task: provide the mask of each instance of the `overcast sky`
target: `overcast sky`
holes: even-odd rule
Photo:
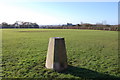
[[[103,22],[109,24],[118,24],[118,2],[83,2],[42,2],[38,0],[0,0],[0,23],[5,22],[12,24],[13,23],[16,21],[20,21],[35,22],[39,24],[40,25],[44,25],[61,24],[66,24],[68,22],[75,24],[82,23],[80,22],[89,23],[94,23]]]

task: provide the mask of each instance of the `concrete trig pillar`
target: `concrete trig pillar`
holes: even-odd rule
[[[64,38],[57,37],[53,37],[49,39],[49,43],[48,48],[46,60],[46,65],[45,63],[46,68],[55,70],[56,71],[61,71],[67,68],[67,59],[66,50]]]

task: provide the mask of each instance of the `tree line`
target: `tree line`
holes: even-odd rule
[[[120,31],[120,26],[118,25],[113,25],[105,24],[107,25],[103,24],[91,24],[87,23],[81,24],[72,25],[71,23],[67,23],[67,25],[65,25],[54,27],[48,27],[46,28],[53,29],[86,29],[99,30],[103,30],[116,31]]]
[[[17,21],[13,24],[9,24],[5,22],[2,23],[0,28],[40,28],[55,29],[86,29],[99,30],[103,30],[116,31],[120,31],[120,26],[118,25],[113,25],[105,24],[107,25],[103,24],[105,25],[101,24],[95,24],[85,23],[73,25],[72,23],[68,23],[64,25],[60,25],[56,26],[58,25],[53,26],[55,25],[49,26],[50,25],[46,26],[42,26],[44,27],[38,25],[37,23],[27,22]]]
[[[2,28],[39,28],[39,25],[37,23],[27,22],[17,21],[13,24],[9,24],[5,22],[2,22],[1,27]]]

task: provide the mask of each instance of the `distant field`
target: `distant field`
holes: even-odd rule
[[[88,30],[68,29],[3,29],[2,32],[2,52],[3,58],[2,56],[3,70],[3,75],[1,75],[5,78],[54,78],[77,78],[81,79],[88,78],[88,79],[93,78],[112,78],[119,77],[120,79],[120,73],[119,75],[117,71],[118,69],[118,42],[118,32],[116,31],[108,31],[92,30]],[[67,70],[63,72],[59,73],[52,70],[49,70],[45,68],[45,61],[47,52],[48,42],[50,37],[64,37],[66,42],[67,55],[68,59],[68,64],[69,66]]]

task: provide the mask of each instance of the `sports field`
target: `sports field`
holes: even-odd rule
[[[3,75],[1,75],[5,78],[55,78],[76,78],[83,79],[88,78],[86,79],[95,78],[114,78],[119,77],[120,79],[120,75],[117,70],[118,70],[118,32],[116,31],[109,31],[93,30],[63,29],[3,29],[2,32],[2,59]],[[51,70],[46,69],[45,66],[45,62],[47,53],[47,49],[50,36],[51,37],[64,37],[65,39],[67,53],[68,65],[69,65],[68,69],[62,72],[58,72]]]

